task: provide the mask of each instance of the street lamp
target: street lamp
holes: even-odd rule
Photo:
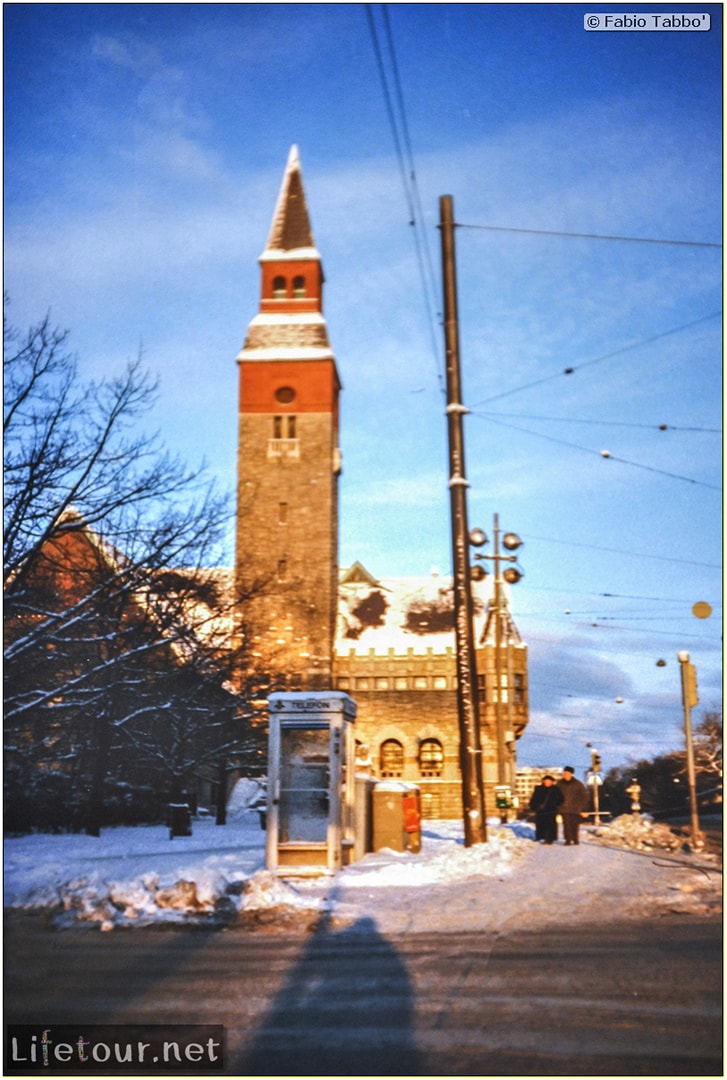
[[[503,674],[502,669],[502,626],[505,609],[503,586],[503,580],[512,586],[523,578],[523,571],[514,564],[502,569],[502,563],[517,564],[517,557],[514,553],[524,544],[516,533],[508,532],[502,536],[502,546],[511,554],[501,554],[499,516],[495,513],[493,530],[494,540],[493,554],[487,555],[478,552],[475,557],[480,563],[471,569],[472,580],[484,580],[487,572],[480,562],[486,559],[494,564],[493,606],[495,622],[495,689],[494,702],[495,710],[498,766],[497,773],[498,786],[504,788],[509,786],[505,723],[502,702]],[[486,534],[480,529],[473,529],[469,535],[471,545],[479,547],[489,543]],[[508,695],[508,708],[511,704],[511,691]],[[508,677],[508,688],[511,681]]]

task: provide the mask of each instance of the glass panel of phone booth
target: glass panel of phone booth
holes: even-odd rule
[[[324,844],[327,840],[329,813],[329,727],[304,728],[281,727],[279,826],[279,843],[311,842]]]

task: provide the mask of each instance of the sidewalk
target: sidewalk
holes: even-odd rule
[[[633,851],[607,847],[593,838],[588,829],[583,829],[581,845],[568,848],[561,842],[549,847],[525,842],[519,848],[517,863],[500,875],[476,877],[442,885],[374,887],[374,875],[380,872],[381,855],[370,855],[339,873],[326,891],[335,921],[342,925],[366,917],[373,918],[380,932],[503,932],[509,929],[533,929],[579,923],[601,923],[678,914],[715,918],[721,913],[722,876],[720,863],[712,856]],[[436,822],[431,830],[424,829],[422,854],[436,836]],[[319,892],[321,885],[301,885],[301,891]],[[406,856],[414,866],[418,856]]]

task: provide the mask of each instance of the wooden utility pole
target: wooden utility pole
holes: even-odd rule
[[[462,416],[466,411],[461,400],[461,389],[454,234],[453,200],[451,196],[441,196],[440,201],[440,219],[443,277],[446,368],[451,520],[454,586],[458,712],[460,736],[460,763],[462,778],[464,837],[465,847],[487,841],[483,787],[483,775],[477,687],[477,677],[469,555],[469,540],[464,449]]]

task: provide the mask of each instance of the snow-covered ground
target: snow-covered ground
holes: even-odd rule
[[[461,821],[424,821],[421,853],[382,851],[371,854],[334,875],[283,880],[264,870],[264,835],[255,812],[239,808],[223,828],[207,817],[194,820],[192,836],[170,839],[166,827],[119,827],[106,830],[100,839],[81,835],[33,835],[5,840],[5,907],[46,911],[56,926],[86,921],[104,930],[163,922],[194,923],[219,920],[269,928],[312,925],[323,913],[342,925],[370,916],[384,932],[467,929],[500,930],[509,925],[533,928],[564,919],[596,920],[680,912],[706,916],[721,910],[721,869],[715,857],[676,850],[671,831],[644,818],[623,818],[599,830],[583,830],[583,843],[576,848],[538,846],[529,824],[489,825],[487,844],[464,848]]]

